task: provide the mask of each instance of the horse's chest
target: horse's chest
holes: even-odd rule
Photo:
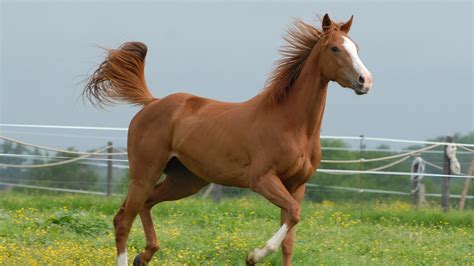
[[[291,149],[286,151],[285,155],[279,157],[283,160],[279,164],[279,169],[278,173],[280,177],[283,181],[291,180],[291,182],[302,183],[307,182],[314,172],[319,165],[320,160],[321,156],[319,146],[312,145],[308,145],[298,149]]]
[[[311,176],[314,169],[310,156],[307,154],[303,154],[298,156],[294,159],[292,163],[287,164],[287,166],[283,168],[279,175],[282,180],[293,180],[294,182],[303,183],[307,181]]]

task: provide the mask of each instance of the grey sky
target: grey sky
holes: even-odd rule
[[[146,70],[147,81],[155,96],[162,97],[168,94],[182,91],[226,101],[241,101],[252,97],[261,90],[279,55],[277,50],[283,43],[282,36],[293,18],[299,18],[316,24],[316,15],[328,12],[334,20],[346,20],[354,13],[354,21],[350,36],[359,44],[361,59],[373,74],[374,86],[367,96],[358,97],[353,92],[331,83],[322,134],[327,135],[361,135],[396,138],[421,139],[458,132],[465,133],[474,129],[473,90],[473,50],[472,2],[351,2],[231,2],[186,2],[178,3],[145,1],[116,3],[112,1],[86,2],[53,1],[35,2],[3,1],[1,7],[1,60],[0,123],[72,125],[126,127],[138,108],[124,105],[112,107],[103,112],[77,99],[82,89],[79,83],[102,58],[103,52],[95,46],[116,47],[123,42],[135,40],[145,42],[149,48]],[[69,145],[88,147],[104,143],[106,138],[121,137],[115,141],[123,145],[125,134],[81,131],[0,129],[1,134],[37,143],[59,146]],[[64,137],[26,134],[18,131],[39,132],[45,134],[74,134],[103,136],[104,139]]]

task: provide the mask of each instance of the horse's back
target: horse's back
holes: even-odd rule
[[[129,146],[133,146],[135,142],[141,142],[142,138],[156,139],[162,142],[169,141],[170,147],[174,147],[176,142],[182,139],[193,129],[206,127],[210,130],[215,127],[228,127],[232,125],[232,120],[242,116],[238,114],[222,119],[223,113],[230,113],[229,110],[241,110],[241,103],[230,103],[222,102],[186,93],[176,93],[154,101],[148,104],[134,116],[129,127]],[[138,135],[140,139],[134,140]],[[244,111],[236,111],[244,113]]]

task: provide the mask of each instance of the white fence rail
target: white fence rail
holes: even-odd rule
[[[128,131],[128,128],[122,127],[108,127],[86,126],[75,126],[53,125],[48,125],[26,124],[18,124],[0,123],[0,127],[21,128],[34,128],[65,129],[84,130],[117,131]],[[408,143],[411,144],[437,145],[445,145],[448,143],[444,142],[423,141],[413,140],[400,139],[388,138],[370,137],[362,136],[337,136],[323,135],[320,139],[328,139],[351,140],[364,140],[384,142]],[[452,143],[455,145],[474,148],[474,144],[460,143]]]
[[[408,196],[413,195],[408,192],[385,190],[362,188],[345,187],[339,186],[322,185],[311,183],[305,185],[311,188],[315,188],[336,190],[353,192],[360,193],[369,193],[382,194],[395,195]],[[32,189],[52,191],[61,192],[73,193],[86,194],[106,196],[105,192],[73,189],[50,187],[44,186],[28,185],[16,183],[6,182],[0,182],[0,185],[11,187],[15,187]],[[441,197],[441,194],[431,193],[426,193],[425,196],[436,197]],[[462,195],[449,195],[453,198],[460,198]],[[469,195],[465,197],[468,199],[474,199],[474,196]],[[122,194],[112,194],[116,196],[120,196]]]

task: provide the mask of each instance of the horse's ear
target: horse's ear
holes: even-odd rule
[[[323,18],[322,23],[322,27],[323,31],[327,31],[331,28],[332,24],[332,22],[328,14],[326,13]]]
[[[346,33],[346,35],[349,31],[351,27],[353,19],[353,15],[352,15],[349,20],[340,27],[340,30]]]

